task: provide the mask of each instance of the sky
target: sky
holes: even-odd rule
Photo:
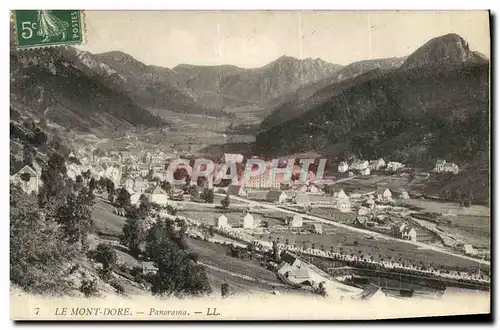
[[[320,58],[329,62],[344,65],[361,60],[405,56],[410,54],[430,39],[449,33],[455,33],[461,36],[468,42],[471,49],[490,57],[489,15],[486,11],[280,11],[86,11],[86,44],[78,48],[95,53],[117,50],[127,53],[146,64],[172,68],[179,64],[212,65],[229,64],[249,68],[262,66],[284,55],[300,58]]]

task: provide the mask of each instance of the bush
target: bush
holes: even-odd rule
[[[116,281],[112,281],[110,284],[112,287],[116,289],[119,294],[124,294],[124,288],[121,284]]]
[[[117,259],[117,255],[115,250],[108,244],[101,243],[97,247],[93,253],[93,259],[97,261],[98,262],[102,263],[104,272],[105,271],[111,271],[116,265]]]
[[[89,297],[97,294],[98,291],[97,286],[97,280],[95,279],[88,280],[86,279],[84,280],[83,280],[79,290],[87,297]]]

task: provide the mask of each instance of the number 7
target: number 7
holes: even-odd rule
[[[40,308],[35,308],[36,312],[36,315],[40,314],[39,313]]]

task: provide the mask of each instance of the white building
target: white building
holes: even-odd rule
[[[294,228],[301,227],[303,226],[303,219],[301,215],[297,214],[295,214],[291,220],[290,222],[290,226]]]
[[[467,255],[475,255],[477,254],[477,250],[473,248],[474,247],[470,244],[464,244],[463,249],[463,253]]]
[[[387,163],[387,170],[391,171],[395,171],[399,169],[404,168],[404,165],[402,163],[396,162],[391,162]]]
[[[347,194],[345,193],[343,189],[339,188],[335,188],[334,190],[333,197],[339,199],[344,199],[348,198]]]
[[[349,164],[348,166],[347,162],[343,161],[339,163],[338,168],[338,172],[343,173],[347,172],[349,169]]]
[[[415,228],[411,227],[412,228],[406,227],[402,230],[401,234],[402,238],[409,241],[416,242],[417,240],[417,234]]]
[[[130,200],[132,205],[139,205],[140,203],[140,197],[142,194],[137,192],[133,192],[132,194],[131,192]]]
[[[266,195],[266,200],[267,202],[278,203],[284,203],[287,199],[288,198],[287,194],[283,191],[271,190],[273,191],[269,191]]]
[[[160,205],[165,207],[168,203],[168,199],[169,199],[167,192],[164,190],[158,185],[154,188],[152,188],[148,194],[149,200],[151,203],[155,203]]]
[[[16,186],[19,186],[25,193],[29,194],[33,193],[38,194],[39,189],[41,182],[40,178],[40,174],[31,167],[26,164],[22,169],[10,177],[10,181]]]
[[[364,160],[357,160],[353,162],[349,168],[352,170],[362,170],[368,167],[369,163],[368,161]]]
[[[376,191],[376,196],[377,200],[389,200],[392,198],[392,194],[390,190],[388,188],[378,187]]]
[[[379,160],[374,160],[370,161],[368,168],[371,170],[379,170],[386,165],[385,161],[381,158],[377,159]]]
[[[243,218],[243,228],[246,229],[255,229],[258,225],[255,220],[253,216],[249,213],[247,212],[245,216]]]
[[[371,172],[369,168],[365,168],[365,169],[360,170],[360,174],[363,175],[370,175]]]
[[[435,167],[432,171],[440,173],[443,172],[447,173],[445,172],[456,174],[458,174],[459,170],[458,166],[456,164],[452,163],[447,163],[446,160],[442,160],[440,159],[438,160],[437,161]]]
[[[294,197],[295,203],[296,205],[301,206],[305,206],[310,205],[310,200],[309,195],[305,194],[298,194]]]
[[[228,224],[228,220],[226,216],[224,215],[220,215],[216,220],[216,227],[219,228],[226,228],[231,227]]]

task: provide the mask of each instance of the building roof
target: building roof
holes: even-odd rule
[[[150,189],[149,191],[148,189],[148,193],[153,194],[159,194],[168,195],[167,192],[158,185],[156,186],[155,187]]]
[[[279,190],[270,190],[266,195],[266,200],[271,201],[277,201],[282,194],[284,194],[284,192]]]
[[[295,256],[288,252],[285,252],[281,254],[281,259],[285,262],[291,265],[298,259]]]
[[[241,185],[229,185],[227,189],[227,194],[230,195],[238,195],[240,191],[241,187],[242,189]]]
[[[376,193],[378,194],[382,194],[385,193],[386,190],[389,190],[390,193],[390,190],[388,188],[384,187],[377,187]]]
[[[290,271],[293,275],[294,277],[306,280],[310,278],[310,274],[308,269],[306,267],[303,267],[299,268],[294,268]]]
[[[22,173],[30,172],[29,173],[35,176],[39,175],[38,174],[32,167],[28,165],[24,165],[24,166],[16,168],[14,173],[12,174],[14,175]]]

